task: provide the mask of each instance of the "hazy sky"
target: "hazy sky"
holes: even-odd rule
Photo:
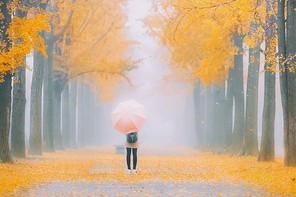
[[[101,140],[106,144],[124,144],[125,136],[114,130],[112,126],[110,114],[118,102],[130,99],[134,99],[146,106],[147,115],[147,121],[140,133],[140,143],[145,146],[155,144],[160,146],[163,145],[182,144],[194,146],[196,142],[196,136],[195,132],[193,95],[190,91],[189,85],[182,84],[172,81],[165,80],[164,77],[170,73],[170,67],[165,63],[164,58],[167,54],[165,48],[161,46],[157,40],[148,35],[148,30],[142,20],[146,16],[151,13],[151,0],[129,0],[128,6],[126,12],[129,18],[126,27],[126,33],[129,39],[135,40],[139,43],[130,47],[129,56],[136,60],[142,59],[142,62],[138,65],[139,67],[129,73],[129,77],[133,84],[131,88],[127,83],[118,85],[116,89],[116,94],[114,100],[108,103],[101,103],[100,108],[100,117],[99,122],[100,127],[95,129],[100,133]],[[280,100],[279,85],[277,80],[277,101],[275,127],[275,141],[277,145],[276,152],[277,155],[283,155],[283,148],[282,119],[282,113]],[[264,73],[261,71],[259,82],[259,109],[258,107],[259,116],[258,127],[260,136],[262,124],[262,116],[264,92]],[[31,81],[32,72],[27,70],[27,93],[26,116],[26,136],[28,139],[29,133],[29,112]],[[32,56],[28,56],[27,60],[28,64],[32,67]],[[262,58],[261,70],[263,70],[263,65],[264,61]],[[243,61],[247,61],[247,53]]]
[[[110,125],[104,125],[103,129],[112,132],[112,143],[124,143],[125,136],[112,129],[110,116],[108,116],[115,107],[118,102],[130,99],[134,99],[146,106],[147,114],[147,121],[140,133],[140,143],[144,145],[149,145],[153,144],[162,145],[170,145],[178,143],[182,144],[193,145],[196,141],[196,137],[194,131],[195,126],[194,122],[193,99],[193,95],[187,91],[188,87],[183,84],[179,84],[173,81],[168,81],[163,78],[170,73],[170,69],[164,62],[164,57],[166,53],[165,49],[160,46],[158,42],[147,34],[147,28],[142,20],[145,16],[151,12],[151,5],[150,1],[146,0],[141,1],[137,0],[130,0],[127,11],[129,19],[126,25],[127,29],[127,34],[130,39],[136,40],[139,43],[130,48],[130,55],[135,59],[143,59],[138,68],[128,74],[134,86],[131,87],[126,84],[122,84],[117,87],[116,98],[110,103],[103,106],[106,116],[102,121],[106,122],[110,121]],[[108,143],[107,139],[105,142]]]

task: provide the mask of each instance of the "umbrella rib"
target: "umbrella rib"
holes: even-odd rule
[[[133,117],[131,116],[130,118],[133,123],[134,123],[135,127],[139,130],[139,128],[138,128],[136,123],[135,122]],[[133,116],[136,116],[144,119],[146,118],[136,115],[133,114]]]
[[[116,106],[115,110],[111,113],[113,125],[113,127],[120,131],[120,132],[125,133],[129,130],[132,129],[136,129],[138,132],[145,122],[146,118],[145,108],[144,105],[140,104],[136,101],[132,99],[132,100],[127,101],[125,102],[121,102]],[[125,118],[123,119],[121,121],[121,118]]]

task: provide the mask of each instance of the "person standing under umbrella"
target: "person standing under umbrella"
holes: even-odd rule
[[[131,100],[120,102],[111,113],[113,128],[126,135],[126,153],[127,173],[137,173],[137,152],[139,144],[138,141],[138,133],[140,129],[144,124],[146,120],[146,115],[145,108],[143,105],[132,99]],[[133,169],[131,169],[131,153],[133,153]]]
[[[137,151],[139,146],[138,137],[138,133],[133,131],[132,131],[127,134],[126,135],[126,140],[125,144],[126,148],[126,154],[127,172],[129,174],[136,174],[137,172]],[[133,155],[133,169],[131,169],[131,152]]]

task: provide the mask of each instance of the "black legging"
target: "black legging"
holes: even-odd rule
[[[133,169],[136,169],[137,163],[137,148],[126,148],[127,152],[126,158],[127,164],[127,166],[130,171],[131,167],[131,164],[130,166],[131,160],[130,160],[131,158],[131,149],[133,153]]]

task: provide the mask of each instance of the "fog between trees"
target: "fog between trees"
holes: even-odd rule
[[[8,0],[1,4],[3,28],[0,39],[7,45],[2,47],[3,57],[15,57],[1,60],[1,106],[0,155],[3,162],[13,162],[10,152],[15,156],[25,157],[28,149],[28,154],[41,155],[45,151],[50,151],[77,148],[93,145],[108,145],[123,144],[125,137],[112,128],[110,114],[118,102],[133,98],[147,107],[147,122],[140,132],[140,141],[143,146],[188,146],[203,150],[242,156],[247,155],[257,156],[260,161],[272,161],[276,155],[285,158],[285,165],[296,166],[294,120],[294,75],[293,68],[295,48],[294,37],[296,28],[293,22],[295,14],[293,1],[262,1],[252,2],[244,0],[229,2],[219,1],[214,4],[208,1],[186,4],[181,0],[172,5],[170,1],[134,1],[121,3],[117,0],[86,3],[82,1],[75,1],[52,3],[37,0],[33,2],[21,1],[16,3],[13,12],[7,8],[12,1]],[[27,37],[17,33],[16,23],[18,18],[39,23],[39,28],[33,29]],[[22,66],[25,56],[31,71],[25,71]],[[226,13],[219,22],[211,15],[220,16]],[[188,9],[201,11],[187,15]],[[14,37],[9,34],[9,27],[15,31]],[[223,9],[235,10],[232,14]],[[25,44],[16,44],[23,39]],[[239,10],[242,5],[247,10]],[[202,23],[191,25],[193,21]],[[287,9],[287,18],[283,13]],[[25,25],[18,28],[29,28]],[[45,25],[48,20],[50,26]]]

